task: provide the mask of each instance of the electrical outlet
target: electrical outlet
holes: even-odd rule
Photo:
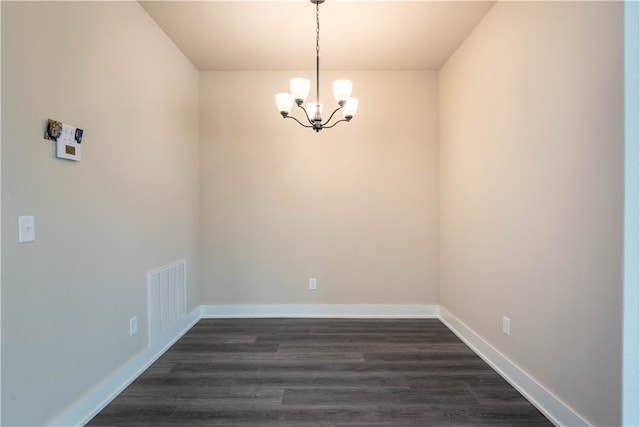
[[[136,334],[137,332],[137,316],[130,319],[130,336],[132,336]]]
[[[309,281],[309,289],[312,290],[316,290],[317,288],[317,283],[316,278],[310,278]]]
[[[502,325],[502,329],[504,334],[508,336],[510,336],[510,320],[508,317],[504,316],[503,315]]]
[[[18,238],[19,243],[31,242],[35,241],[35,227],[34,216],[21,216],[18,218],[19,226],[19,234],[18,232],[19,240]]]

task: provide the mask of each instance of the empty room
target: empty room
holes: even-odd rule
[[[358,1],[354,0],[220,1],[2,1],[1,6],[1,425],[6,426],[147,425],[400,426],[489,425],[640,426],[639,278],[638,35],[639,3],[619,1]]]

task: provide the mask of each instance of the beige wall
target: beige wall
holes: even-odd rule
[[[209,72],[201,74],[200,135],[201,139],[202,297],[202,304],[272,303],[283,304],[437,304],[437,72],[322,72],[321,99],[328,106],[335,102],[330,91],[331,80],[349,77],[354,83],[354,95],[360,98],[360,109],[352,122],[316,133],[280,116],[273,101],[275,92],[288,90],[289,79],[299,74],[312,79],[314,73],[280,72]],[[311,276],[318,279],[318,290],[309,292],[306,283]]]
[[[2,410],[2,425],[42,425],[146,346],[146,271],[185,256],[190,263],[189,310],[199,303],[197,252],[197,143],[198,73],[136,2],[74,2],[62,3],[2,2]],[[83,159],[79,164],[54,158],[51,144],[43,139],[42,121],[50,117],[84,128]],[[36,215],[36,242],[17,244],[17,216]],[[129,338],[129,317],[138,316],[138,335]]]
[[[498,2],[440,72],[440,109],[440,304],[595,425],[620,425],[621,295],[623,163],[622,3]],[[511,318],[511,337],[501,334],[502,315]]]

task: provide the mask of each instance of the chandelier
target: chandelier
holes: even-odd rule
[[[294,120],[304,127],[313,129],[317,132],[326,128],[331,128],[341,122],[349,122],[355,114],[358,104],[358,99],[351,97],[352,87],[352,82],[348,80],[337,80],[332,83],[333,91],[338,107],[332,112],[327,120],[323,122],[322,114],[324,105],[320,103],[319,96],[319,55],[320,51],[319,42],[320,38],[319,5],[326,0],[309,0],[316,5],[316,101],[303,106],[305,100],[309,94],[310,88],[310,80],[302,78],[294,78],[290,80],[290,93],[279,93],[275,96],[277,106],[283,118],[290,118]],[[303,111],[308,124],[303,123],[295,117],[289,115],[294,103]],[[338,110],[342,110],[343,118],[334,122],[329,124]]]

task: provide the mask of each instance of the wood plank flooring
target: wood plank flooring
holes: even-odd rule
[[[207,319],[199,322],[120,395],[90,422],[89,426],[434,426],[545,426],[552,425],[543,415],[464,344],[438,320],[299,319]]]

